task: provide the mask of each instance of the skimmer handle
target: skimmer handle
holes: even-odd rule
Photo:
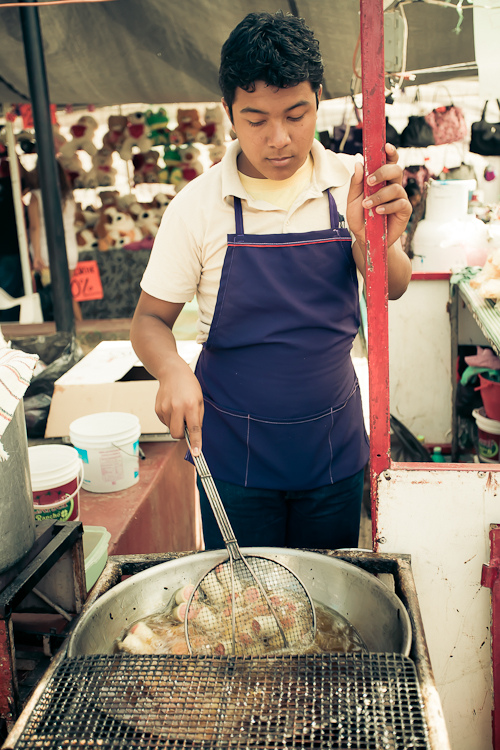
[[[185,430],[185,436],[196,469],[206,493],[226,547],[236,552],[235,557],[242,557],[235,535],[226,512],[212,476],[202,452],[201,451],[199,456],[194,456],[191,450],[191,447],[188,429],[186,425]]]

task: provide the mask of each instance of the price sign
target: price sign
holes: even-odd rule
[[[104,295],[98,265],[96,260],[80,261],[77,265],[71,279],[71,290],[73,298],[77,301],[85,301],[102,299]]]

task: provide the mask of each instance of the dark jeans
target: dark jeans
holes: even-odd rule
[[[240,547],[265,546],[329,549],[357,547],[358,541],[365,469],[356,474],[331,485],[305,491],[286,491],[246,488],[218,480],[214,480]],[[198,478],[205,545],[205,549],[219,549],[225,546],[207,497]]]
[[[12,297],[16,298],[24,295],[24,290],[21,264],[19,255],[8,255],[0,257],[0,287]],[[19,320],[20,307],[16,306],[6,310],[0,310],[0,322],[11,322]]]

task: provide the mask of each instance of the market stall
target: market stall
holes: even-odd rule
[[[386,282],[377,271],[384,264],[383,227],[369,221],[373,267],[368,277],[368,315],[370,375],[371,463],[373,542],[375,557],[382,551],[392,555],[411,554],[436,683],[426,659],[423,669],[428,681],[421,681],[430,709],[427,718],[436,747],[446,747],[439,702],[435,702],[437,687],[454,747],[480,750],[491,746],[491,699],[489,637],[489,591],[480,588],[481,576],[478,566],[488,561],[488,523],[496,523],[495,508],[496,467],[489,466],[487,471],[460,464],[445,467],[423,464],[410,466],[392,463],[390,457],[388,379],[389,372]],[[368,158],[379,152],[382,141],[384,108],[382,96],[370,102],[370,95],[383,79],[383,68],[372,67],[373,79],[365,81],[365,122],[380,122],[381,127],[376,135],[366,128],[365,151]],[[473,58],[461,38],[460,51],[463,62],[470,62]],[[370,27],[373,32],[374,18],[362,2]],[[411,613],[418,630],[419,617],[416,605]],[[369,33],[363,42],[365,55],[369,53]],[[409,11],[415,11],[426,3],[417,3],[409,5]],[[494,584],[494,573],[484,578],[485,584]],[[321,20],[321,27],[328,27],[325,14]],[[212,68],[207,65],[203,74],[209,75]],[[430,37],[428,24],[423,34]],[[423,666],[418,654],[413,659]],[[445,71],[439,71],[437,77],[446,75]]]

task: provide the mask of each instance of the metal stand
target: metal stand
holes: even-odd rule
[[[79,522],[47,522],[37,524],[35,541],[31,550],[21,562],[0,576],[0,718],[10,730],[22,708],[19,694],[12,617],[13,612],[33,612],[62,611],[76,615],[81,611],[86,597],[85,570],[83,548],[83,525]]]

